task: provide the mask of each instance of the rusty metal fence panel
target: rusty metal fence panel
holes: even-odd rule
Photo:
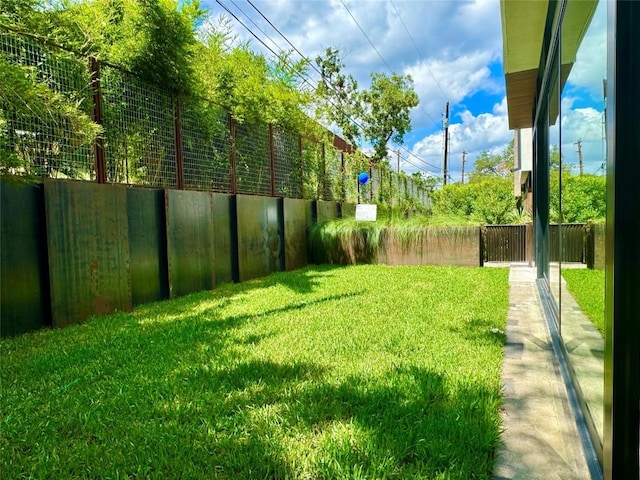
[[[91,183],[48,180],[45,184],[45,198],[49,265],[52,308],[52,324],[56,327],[82,322],[91,315],[111,313],[116,310],[129,312],[132,307],[126,187],[118,185],[96,185]]]
[[[484,261],[491,262],[524,262],[528,259],[526,249],[527,245],[526,236],[527,232],[526,225],[493,225],[485,227],[484,256]]]

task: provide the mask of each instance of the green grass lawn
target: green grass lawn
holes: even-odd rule
[[[499,441],[500,372],[508,303],[508,270],[491,268],[355,266],[338,268],[322,266],[286,273],[141,307],[131,314],[121,313],[94,319],[83,325],[54,330],[45,330],[0,342],[0,469],[3,478],[52,478],[265,479],[406,478],[450,479],[491,478],[495,447]]]
[[[583,312],[596,327],[604,337],[605,289],[605,274],[604,270],[579,269],[564,269],[561,274],[566,281],[567,288],[573,296]]]

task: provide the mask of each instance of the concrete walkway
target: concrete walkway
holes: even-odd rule
[[[498,450],[494,473],[494,480],[533,480],[537,479],[588,480],[590,476],[580,440],[557,362],[555,358],[549,333],[542,309],[535,281],[535,269],[524,265],[511,265],[510,270],[510,305],[507,323],[505,353],[502,376],[504,390],[502,446]]]

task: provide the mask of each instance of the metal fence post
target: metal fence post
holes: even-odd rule
[[[340,163],[340,176],[341,194],[340,192],[341,197],[341,201],[344,202],[346,201],[346,195],[345,172],[345,153],[342,149],[340,153],[341,158]]]
[[[275,198],[276,190],[275,165],[274,150],[274,133],[273,124],[269,123],[268,127],[269,137],[269,151],[270,173],[270,195]]]
[[[303,152],[302,147],[302,135],[298,133],[298,150],[299,158],[300,166],[299,164],[300,176],[300,198],[304,199],[304,162],[302,152]]]
[[[100,66],[98,60],[94,57],[90,57],[90,63],[91,79],[93,94],[93,119],[97,124],[102,126],[102,95],[100,83]],[[104,142],[102,136],[98,136],[95,141],[94,147],[95,157],[95,163],[96,181],[99,183],[106,183],[107,180],[104,150]]]
[[[235,142],[235,123],[233,117],[228,113],[228,123],[229,135],[230,153],[229,151],[230,159],[230,187],[232,195],[237,193],[237,191],[236,159]]]
[[[180,101],[179,96],[176,93],[174,105],[175,112],[174,119],[174,126],[175,154],[176,166],[177,188],[184,191],[184,178],[183,161],[182,138],[181,124],[180,107]]]
[[[322,180],[321,184],[322,192],[320,197],[324,200],[327,200],[326,181],[326,157],[325,144],[323,141],[322,146]]]

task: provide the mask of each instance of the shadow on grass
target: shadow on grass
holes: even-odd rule
[[[263,286],[267,286],[273,284],[282,285],[298,293],[309,293],[315,290],[319,286],[321,279],[330,276],[329,272],[338,268],[343,268],[340,266],[323,264],[325,265],[316,265],[307,267],[297,272],[296,275],[291,275],[291,272],[280,272],[274,273],[265,278]]]
[[[504,345],[506,341],[506,335],[503,329],[495,327],[495,324],[489,320],[477,318],[472,318],[466,322],[465,327],[454,327],[450,328],[451,331],[459,335],[463,338],[472,342],[484,345]]]
[[[309,363],[282,365],[257,360],[239,364],[231,370],[196,377],[196,381],[222,386],[226,389],[223,409],[228,417],[218,419],[217,428],[222,437],[208,457],[217,465],[222,478],[377,478],[431,478],[439,474],[447,474],[455,478],[490,478],[498,433],[496,414],[499,399],[495,394],[473,385],[451,387],[442,375],[420,368],[399,368],[384,379],[356,375],[335,383],[329,379],[330,373],[323,367]],[[293,454],[287,437],[298,438],[302,451]]]
[[[277,361],[253,355],[253,347],[277,334],[265,323],[258,333],[241,327],[264,316],[302,310],[307,306],[336,301],[361,294],[353,291],[306,301],[302,298],[257,314],[224,315],[224,308],[233,300],[213,291],[141,308],[133,314],[117,314],[82,326],[31,337],[28,348],[20,349],[17,341],[14,354],[21,358],[0,370],[4,386],[0,392],[0,469],[7,478],[31,477],[38,478],[188,478],[198,479],[309,478],[432,478],[440,474],[454,478],[490,478],[493,451],[497,440],[497,394],[469,381],[454,383],[436,371],[415,367],[397,367],[378,377],[363,372],[346,377],[322,364],[298,359]],[[230,289],[234,295],[278,283],[277,276]],[[311,272],[301,288],[314,288],[315,275],[324,275],[334,267],[322,267]],[[218,302],[213,306],[203,305],[212,298]]]

